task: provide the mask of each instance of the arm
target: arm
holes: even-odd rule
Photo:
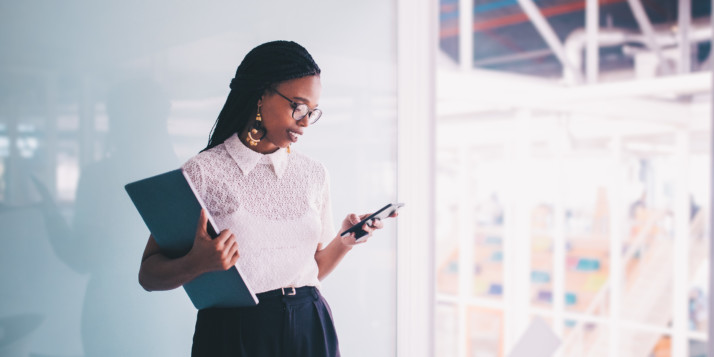
[[[190,255],[188,255],[175,259],[170,259],[160,253],[158,245],[152,236],[150,236],[142,258],[142,261],[139,273],[139,283],[146,291],[163,290],[170,290],[178,287],[202,274],[191,261]]]
[[[345,255],[352,249],[352,246],[343,244],[341,241],[341,237],[337,236],[331,241],[325,249],[321,249],[323,245],[319,244],[315,256],[318,267],[318,279],[323,280],[328,274],[332,272]]]
[[[154,238],[150,236],[142,258],[139,274],[139,283],[146,291],[163,290],[169,290],[179,287],[206,272],[220,270],[226,270],[235,265],[239,256],[238,247],[235,237],[228,229],[222,231],[214,240],[207,234],[207,217],[204,211],[201,211],[194,244],[189,253],[182,257],[174,259],[170,259],[162,254],[159,247]]]
[[[365,243],[371,237],[374,230],[383,228],[383,223],[379,220],[375,220],[372,226],[366,224],[361,228],[369,233],[357,243],[353,233],[344,236],[336,235],[324,250],[320,243],[314,256],[318,266],[318,279],[321,280],[331,273],[348,252],[356,245]],[[358,216],[355,214],[350,214],[343,220],[340,232],[343,232],[353,225],[370,215],[369,213]]]

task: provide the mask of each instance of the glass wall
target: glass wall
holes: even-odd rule
[[[586,9],[571,2],[534,2],[542,18],[525,12],[518,2],[476,1],[440,1],[441,20],[437,102],[437,150],[436,343],[438,356],[504,356],[523,338],[522,333],[535,317],[543,318],[560,340],[561,356],[705,356],[708,319],[709,214],[712,87],[711,82],[711,5],[692,1],[689,18],[678,17],[678,1],[661,1],[644,5],[644,13],[655,28],[652,36],[662,49],[659,55],[647,44],[633,13],[638,11],[625,2],[601,2],[594,18],[597,40],[586,34]],[[472,41],[474,54],[465,64],[458,52]],[[462,8],[473,12],[473,21],[466,26],[459,24]],[[689,29],[685,38],[672,26]],[[589,56],[588,43],[594,44],[595,56]]]
[[[55,4],[9,3],[2,6],[0,76],[0,228],[0,356],[189,356],[196,312],[182,289],[148,293],[139,286],[137,276],[140,260],[149,233],[124,191],[123,184],[177,167],[206,146],[209,133],[229,90],[228,86],[242,57],[255,45],[275,39],[293,40],[307,47],[322,69],[322,118],[294,148],[324,163],[330,172],[335,226],[350,212],[367,213],[396,198],[396,127],[394,2],[372,1],[351,3],[270,1],[245,4],[234,2],[182,3],[167,1],[144,3],[114,1],[99,3],[79,0]],[[322,292],[331,305],[343,355],[391,356],[395,349],[395,228],[387,222],[385,229],[348,255],[337,270],[323,282]]]

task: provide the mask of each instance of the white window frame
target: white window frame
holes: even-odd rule
[[[714,336],[714,265],[711,260],[714,256],[714,244],[710,244],[709,259],[709,294],[708,329],[707,337],[709,342],[708,345],[708,356],[714,356],[714,344],[712,341],[712,336]],[[709,228],[710,242],[714,241],[714,186],[710,190],[709,214],[710,212]],[[714,142],[710,146],[710,171],[711,173],[710,180],[714,180]],[[712,92],[712,105],[711,112],[712,118],[710,126],[710,138],[714,140],[714,89]],[[714,21],[712,24],[712,43],[714,43]],[[714,71],[712,71],[712,88],[714,88]],[[714,5],[714,0],[712,0],[712,5]]]
[[[438,40],[438,2],[434,0],[397,0],[397,141],[397,198],[406,204],[397,222],[397,305],[397,332],[396,355],[400,357],[434,356],[434,310],[435,282],[433,249],[434,243],[434,191],[435,133],[435,59]]]

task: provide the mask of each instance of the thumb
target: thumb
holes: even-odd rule
[[[353,213],[348,216],[348,220],[349,220],[351,224],[355,224],[359,222],[360,220],[358,215]]]
[[[200,214],[197,226],[196,235],[202,237],[206,236],[207,234],[207,226],[208,218],[204,208],[202,209],[200,213]]]

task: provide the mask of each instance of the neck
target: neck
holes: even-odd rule
[[[280,149],[278,146],[270,142],[265,138],[261,139],[255,146],[249,144],[248,139],[248,133],[250,129],[249,127],[243,130],[239,135],[239,138],[242,144],[251,150],[263,154],[269,154],[275,152]]]

